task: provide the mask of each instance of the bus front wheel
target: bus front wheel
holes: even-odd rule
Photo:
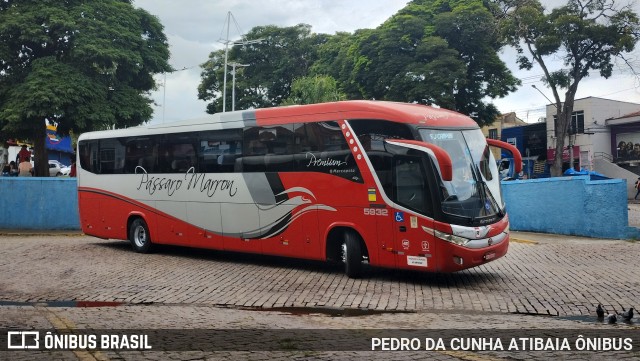
[[[134,250],[139,253],[146,253],[150,252],[151,248],[151,241],[149,232],[148,227],[145,221],[140,218],[136,218],[131,224],[129,231],[129,239],[131,243]]]
[[[345,266],[345,272],[348,277],[353,278],[361,277],[363,265],[363,256],[361,243],[357,235],[352,232],[346,232],[344,235],[344,239],[341,246],[342,250],[342,260]]]

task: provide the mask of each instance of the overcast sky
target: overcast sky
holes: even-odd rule
[[[134,6],[143,8],[160,19],[165,28],[171,51],[170,64],[178,71],[166,75],[166,86],[151,94],[155,102],[153,123],[168,122],[198,117],[205,115],[206,102],[197,99],[197,87],[200,81],[200,65],[206,61],[210,52],[222,48],[226,36],[225,21],[229,10],[233,15],[240,30],[233,23],[230,32],[230,40],[239,40],[241,35],[256,26],[275,25],[283,27],[302,23],[311,24],[313,32],[332,34],[338,31],[352,32],[362,28],[375,28],[406,5],[407,0],[263,0],[259,2],[246,0],[192,0],[179,2],[167,0],[134,0]],[[520,118],[533,123],[544,114],[544,106],[550,102],[530,86],[534,84],[552,100],[552,95],[539,80],[542,72],[538,66],[529,71],[518,70],[514,57],[515,51],[508,49],[500,56],[523,83],[519,90],[504,98],[492,100],[502,113],[515,111]],[[580,84],[577,98],[592,96],[624,101],[640,103],[640,85],[622,63],[612,77],[605,80],[594,73]],[[158,74],[155,78],[162,84],[165,78]]]

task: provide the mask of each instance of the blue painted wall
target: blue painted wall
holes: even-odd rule
[[[621,179],[591,181],[588,176],[575,176],[502,182],[503,197],[506,203],[512,230],[574,235],[590,237],[620,239],[637,238],[640,230],[628,226],[628,215],[626,185],[626,181]]]
[[[78,207],[77,185],[76,178],[66,178],[58,177],[54,178],[24,177],[0,177],[0,229],[37,230],[80,230]]]
[[[640,238],[640,230],[628,226],[628,216],[626,186],[626,181],[618,179],[591,181],[588,176],[575,176],[502,182],[503,195],[506,203],[512,230],[574,235],[591,237],[619,239]],[[80,230],[76,178],[0,177],[0,229],[39,230]]]

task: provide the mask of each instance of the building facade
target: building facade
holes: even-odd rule
[[[640,111],[636,111],[619,117],[606,120],[605,124],[611,132],[610,136],[612,161],[619,166],[628,170],[636,174],[640,174]]]
[[[640,112],[640,104],[593,97],[588,97],[575,100],[569,134],[564,143],[565,147],[563,154],[563,169],[568,169],[573,155],[574,169],[578,170],[582,169],[598,171],[596,165],[595,159],[603,159],[613,163],[620,158],[620,152],[616,149],[619,142],[625,141],[625,150],[628,143],[638,143],[638,158],[640,162],[640,114],[630,118],[626,116],[635,112]],[[555,104],[546,105],[547,149],[547,160],[552,163],[555,156],[556,139],[555,134],[555,119],[557,111]],[[572,155],[568,149],[573,149]]]
[[[486,138],[495,139],[499,140],[502,139],[502,130],[508,128],[525,125],[528,124],[516,116],[516,113],[512,112],[510,113],[502,114],[496,118],[492,124],[485,126],[481,128],[483,133]],[[496,160],[501,159],[501,150],[491,146],[491,150]]]

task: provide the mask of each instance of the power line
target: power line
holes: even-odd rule
[[[630,88],[606,94],[598,95],[598,97],[601,97],[610,95],[619,93],[624,92],[631,90],[635,90],[638,88],[636,87],[632,87],[634,88]]]

